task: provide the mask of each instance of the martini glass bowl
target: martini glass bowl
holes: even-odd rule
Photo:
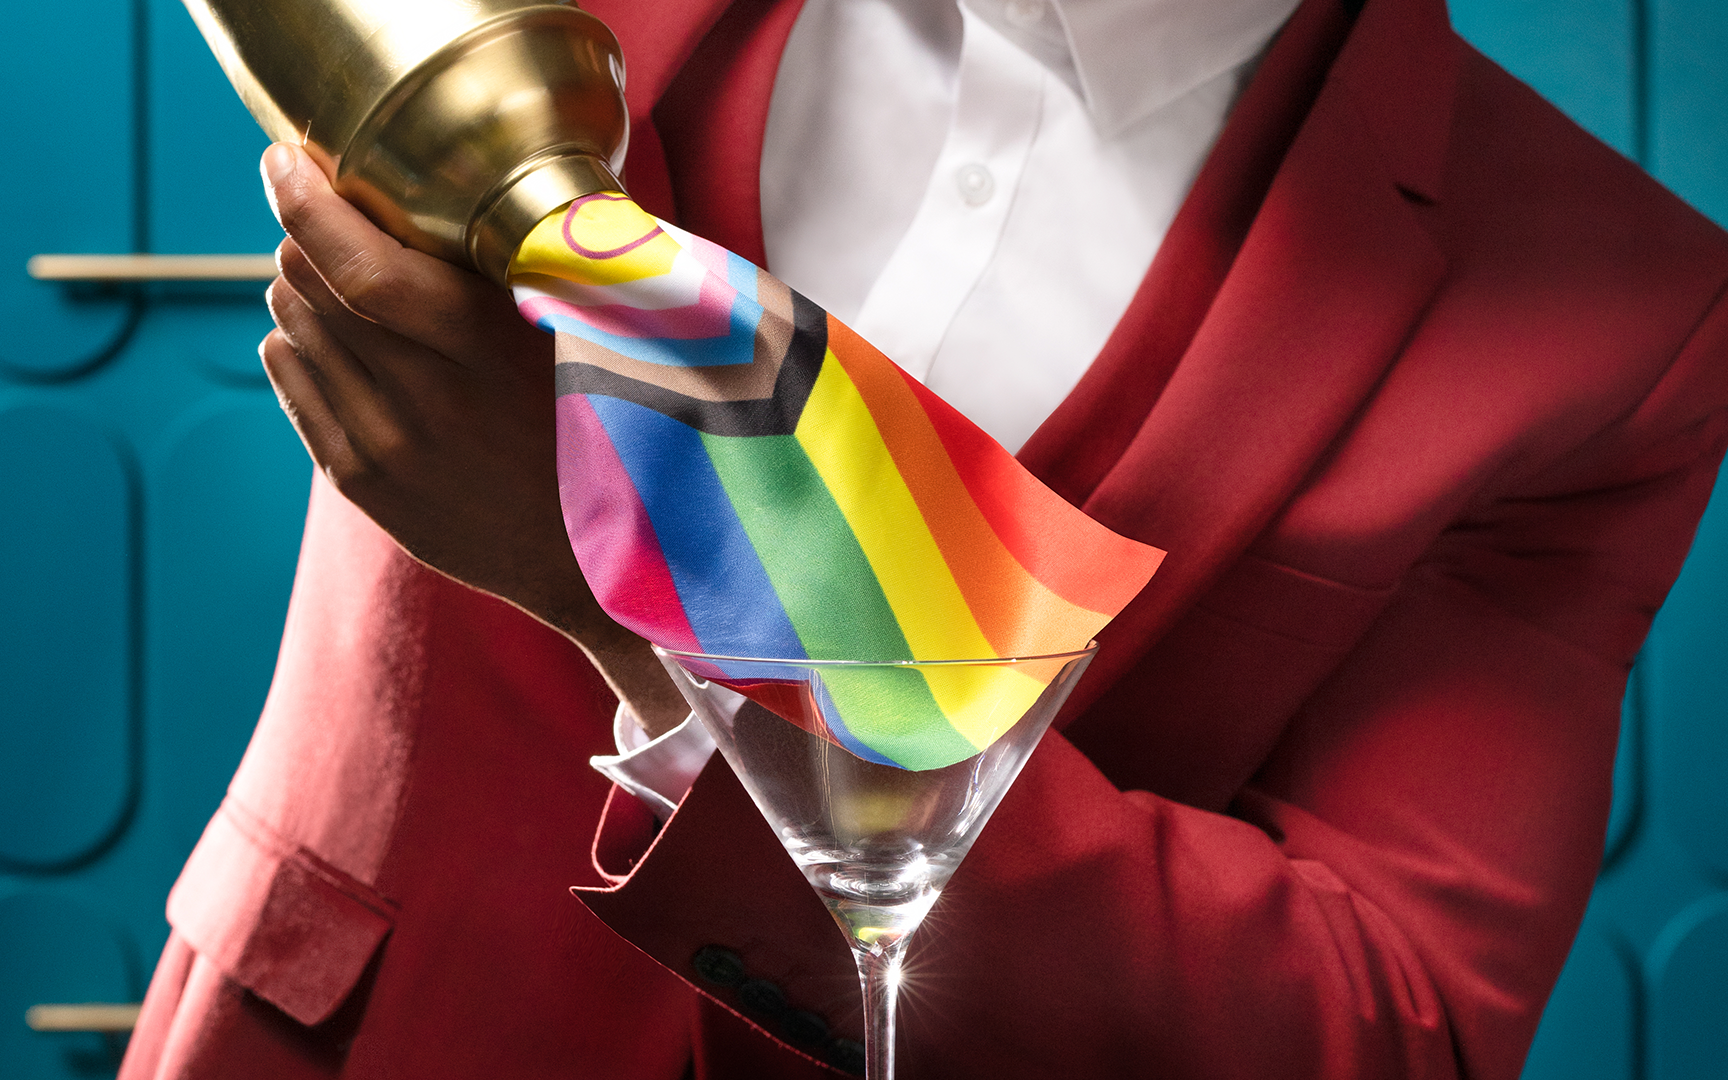
[[[824,661],[731,657],[655,648],[663,663],[747,791],[846,936],[858,968],[864,999],[867,1080],[893,1080],[896,991],[908,939],[927,915],[1097,650],[1095,641],[1083,650],[1042,656],[923,662]],[[844,699],[855,725],[863,708],[891,709],[908,679],[964,696],[980,750],[950,764],[917,770],[898,767],[851,736],[834,703]],[[864,717],[874,730],[893,729],[895,716]]]

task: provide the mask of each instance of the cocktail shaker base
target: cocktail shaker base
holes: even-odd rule
[[[516,247],[539,220],[580,195],[616,189],[629,128],[623,96],[623,60],[615,38],[601,21],[569,4],[530,0],[184,0],[243,101],[272,139],[301,143],[329,174],[335,188],[406,245],[478,270],[502,285]]]
[[[469,257],[474,266],[493,280],[505,283],[512,258],[526,236],[548,214],[590,193],[625,190],[609,166],[590,154],[564,153],[538,158],[509,178],[476,218],[468,233]]]

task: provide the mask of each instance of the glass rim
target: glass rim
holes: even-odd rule
[[[650,642],[652,650],[658,655],[699,661],[824,668],[853,667],[925,667],[1003,665],[1044,661],[1070,661],[1096,654],[1100,643],[1094,639],[1081,649],[1044,654],[1035,654],[1007,657],[986,657],[966,659],[922,660],[844,660],[777,657],[757,657],[707,653],[669,648]]]

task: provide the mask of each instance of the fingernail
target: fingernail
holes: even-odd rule
[[[266,178],[272,186],[280,185],[294,173],[297,163],[293,151],[285,144],[277,143],[270,146],[264,154],[262,163]]]

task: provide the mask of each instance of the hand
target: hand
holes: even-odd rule
[[[277,143],[263,157],[267,195],[288,236],[277,251],[280,274],[266,293],[277,326],[259,347],[263,363],[285,411],[316,462],[333,484],[415,558],[463,583],[504,599],[566,634],[582,647],[651,736],[680,723],[688,710],[644,640],[612,621],[597,604],[573,556],[559,508],[554,451],[553,338],[522,321],[507,293],[474,274],[399,244],[334,192],[324,174],[301,149]]]

